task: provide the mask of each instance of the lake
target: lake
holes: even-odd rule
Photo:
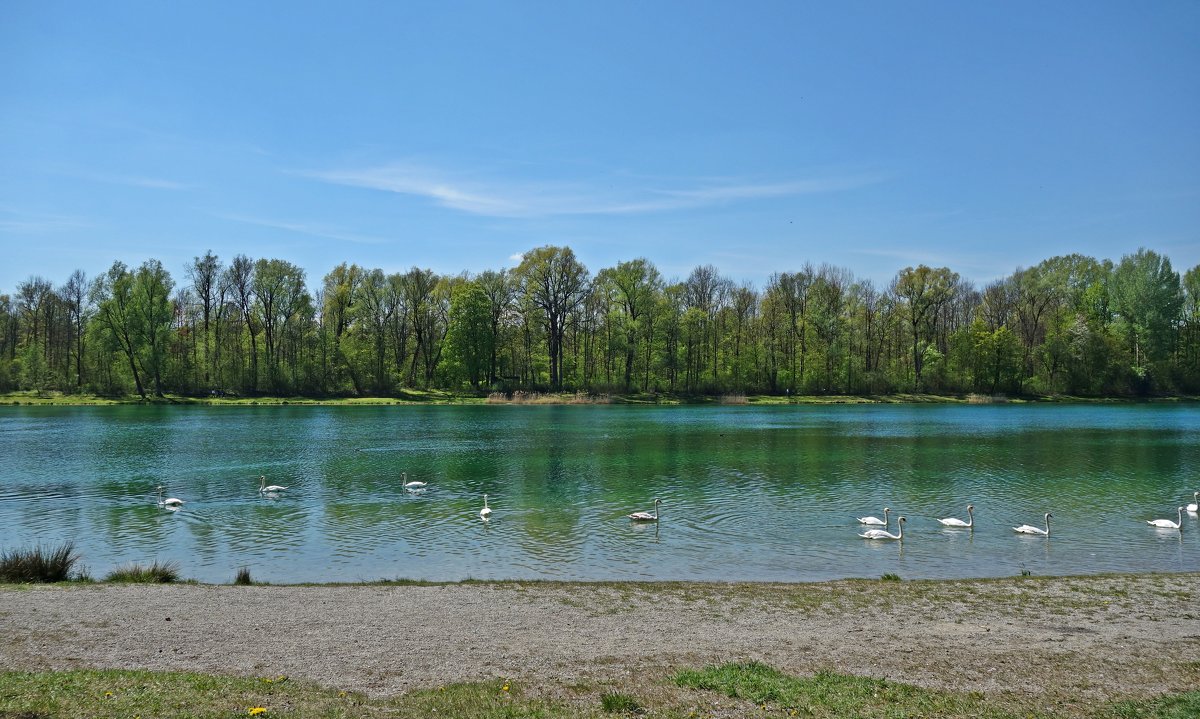
[[[392,579],[735,580],[805,581],[849,577],[949,578],[1200,570],[1200,519],[1185,512],[1183,532],[1150,528],[1144,520],[1170,517],[1200,489],[1200,408],[1195,405],[885,405],[729,407],[528,406],[0,407],[0,548],[75,540],[86,567],[98,578],[122,562],[176,561],[185,577],[225,583],[244,565],[257,581],[290,582]],[[855,516],[881,515],[884,505],[907,518],[903,542],[863,541]],[[1017,535],[1012,526],[1041,523],[1046,511],[1054,513],[1050,538]],[[936,517],[965,517],[968,502],[975,505],[975,530],[942,529]],[[187,503],[177,512],[158,506],[153,488],[160,483]],[[634,524],[625,515],[651,509],[654,497],[662,500],[660,523]],[[273,499],[258,494],[259,475],[290,489]],[[400,473],[429,484],[424,492],[405,492]],[[494,512],[488,524],[478,519],[485,492]]]

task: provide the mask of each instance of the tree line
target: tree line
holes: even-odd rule
[[[61,286],[35,275],[0,297],[0,391],[25,389],[104,394],[391,396],[408,389],[704,394],[878,394],[902,392],[1124,396],[1200,392],[1200,265],[1179,276],[1166,257],[1143,248],[1114,262],[1081,255],[1056,256],[978,288],[947,267],[905,267],[884,287],[837,266],[809,264],[772,275],[763,288],[733,281],[711,265],[698,266],[682,281],[667,281],[652,262],[641,257],[590,273],[568,246],[530,249],[515,268],[445,276],[420,267],[396,273],[341,263],[310,288],[303,269],[285,260],[236,256],[226,263],[209,251],[186,266],[178,280],[154,258],[133,269],[119,261],[93,279],[78,269]]]

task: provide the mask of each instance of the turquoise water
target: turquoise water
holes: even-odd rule
[[[845,577],[951,578],[1108,572],[1200,570],[1200,518],[1185,514],[1183,532],[1152,529],[1144,520],[1170,517],[1200,489],[1200,407],[1192,405],[902,406],[754,407],[493,406],[0,408],[0,548],[75,540],[93,576],[127,561],[174,560],[186,577],[225,583],[244,565],[259,580],[278,582],[488,578],[749,580],[803,581]],[[903,543],[860,540],[854,516],[881,515],[884,505],[908,518]],[[965,515],[968,502],[976,505],[976,530],[944,530],[934,518]],[[637,526],[624,517],[631,511],[651,509],[654,497],[663,499],[661,523]],[[1054,513],[1050,538],[1016,535],[1011,526],[1040,523],[1046,510]],[[153,490],[158,482],[187,503],[177,512],[158,507]],[[258,476],[291,488],[275,499],[258,495]],[[405,492],[400,473],[429,484],[424,493]],[[488,524],[477,518],[486,492],[495,514]]]

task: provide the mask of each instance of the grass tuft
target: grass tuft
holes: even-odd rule
[[[253,580],[248,567],[242,567],[237,572],[234,579],[234,585],[253,585]]]
[[[180,580],[178,564],[171,562],[160,562],[156,560],[146,567],[137,563],[131,563],[119,566],[107,575],[105,580],[109,582],[122,583],[174,583]]]
[[[895,573],[886,573],[881,576],[881,580],[888,581],[901,581],[901,577]]]
[[[1200,716],[1200,690],[1174,695],[1166,696],[1144,701],[1128,701],[1116,703],[1109,708],[1107,713],[1100,714],[1101,717],[1112,717],[1116,719],[1193,719]]]
[[[618,692],[608,692],[601,695],[601,704],[604,711],[610,713],[640,713],[644,710],[639,703],[632,697],[626,694]]]
[[[44,548],[40,546],[25,549],[5,550],[0,555],[0,582],[13,583],[46,583],[66,581],[71,578],[71,571],[79,559],[73,542],[68,541],[53,549]]]
[[[927,690],[914,686],[878,679],[852,676],[823,671],[811,677],[792,677],[759,662],[729,664],[680,672],[675,679],[680,686],[720,692],[730,697],[751,701],[760,706],[776,705],[789,711],[811,717],[905,716],[948,717],[967,716],[994,719],[1012,716],[1008,712],[988,704],[981,695]]]

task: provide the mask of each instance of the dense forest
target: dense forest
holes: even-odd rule
[[[60,286],[37,275],[19,284],[14,294],[0,294],[0,391],[27,389],[103,394],[390,396],[409,388],[491,391],[561,390],[594,393],[754,394],[876,394],[903,392],[1133,396],[1200,392],[1200,266],[1179,275],[1165,256],[1143,249],[1114,262],[1080,255],[1054,257],[978,288],[948,268],[905,267],[883,288],[840,267],[807,265],[771,276],[763,288],[732,282],[711,265],[696,267],[684,281],[667,281],[649,260],[639,258],[591,273],[567,246],[530,249],[515,269],[449,276],[418,268],[396,274],[341,263],[310,289],[304,270],[284,260],[236,256],[227,264],[210,252],[188,264],[177,281],[157,259],[132,268],[118,261],[96,278],[77,270]]]

